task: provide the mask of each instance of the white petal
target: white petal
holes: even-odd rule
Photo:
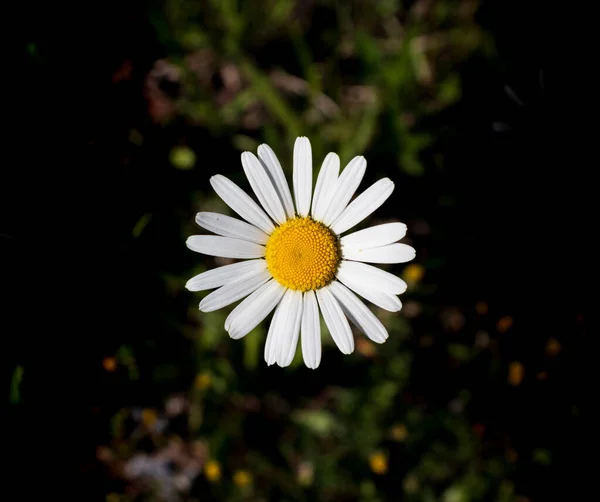
[[[363,177],[366,170],[366,161],[364,157],[358,156],[351,160],[338,178],[330,204],[322,221],[327,225],[331,225],[340,215],[344,210],[358,187]]]
[[[407,262],[415,258],[416,253],[414,248],[405,244],[400,243],[388,244],[390,245],[375,248],[363,249],[349,249],[342,247],[343,259],[373,263],[402,263]]]
[[[210,182],[214,190],[219,196],[230,208],[247,221],[261,229],[269,235],[274,228],[273,222],[269,218],[265,212],[252,200],[250,196],[229,179],[221,175],[215,175],[210,178]]]
[[[395,295],[385,292],[380,289],[372,289],[368,287],[363,283],[359,281],[348,280],[347,276],[345,280],[341,279],[338,274],[338,279],[346,286],[367,300],[381,308],[393,312],[401,310],[402,306],[401,302]]]
[[[202,312],[210,312],[224,307],[236,301],[249,295],[270,279],[271,275],[266,269],[251,275],[241,277],[236,281],[228,283],[205,297],[200,303],[199,307]]]
[[[404,223],[396,222],[392,222],[374,226],[349,234],[341,238],[341,242],[342,246],[349,249],[354,248],[361,249],[366,249],[375,247],[379,247],[399,241],[405,236],[407,228]]]
[[[282,168],[273,150],[267,144],[261,144],[258,148],[258,157],[264,164],[271,180],[276,189],[285,211],[287,219],[290,219],[294,217],[294,209],[293,202],[290,190]]]
[[[280,302],[277,307],[270,324],[264,349],[264,359],[269,367],[277,361],[278,349],[280,342],[279,338],[280,332],[279,319],[281,312],[282,302]]]
[[[199,212],[196,216],[195,220],[198,225],[221,236],[237,238],[265,245],[268,239],[268,235],[258,228],[244,221],[221,214],[210,212]]]
[[[303,307],[303,298],[302,292],[289,290],[292,294],[290,313],[288,313],[288,322],[286,326],[285,335],[281,340],[281,344],[277,364],[281,367],[286,367],[290,365],[296,353],[300,331]]]
[[[297,346],[302,315],[302,292],[288,289],[285,293],[277,309],[270,326],[265,347],[265,360],[269,366],[276,362],[279,366],[284,367],[289,365],[293,359]]]
[[[312,186],[312,154],[310,142],[305,136],[297,138],[294,146],[293,161],[293,180],[294,194],[296,205],[296,211],[301,216],[308,216],[311,204]]]
[[[377,343],[383,343],[388,337],[387,331],[383,325],[371,311],[352,292],[338,281],[334,281],[328,286],[335,297],[340,303],[344,312],[352,322],[368,336],[373,341]]]
[[[317,179],[313,198],[311,214],[316,221],[322,221],[331,201],[334,189],[338,178],[340,166],[340,160],[338,155],[334,153],[329,153],[324,160]]]
[[[326,324],[334,341],[342,353],[349,354],[353,352],[354,348],[354,340],[350,326],[338,302],[330,291],[330,286],[326,286],[316,291],[316,295],[318,300],[319,306]]]
[[[303,305],[301,329],[301,342],[303,358],[305,364],[308,368],[315,369],[319,366],[321,358],[320,324],[318,307],[316,297],[314,291],[306,291],[303,296]]]
[[[279,223],[283,223],[287,220],[283,206],[276,191],[263,166],[255,155],[250,152],[244,152],[241,156],[242,165],[245,173],[255,194],[263,207],[272,219]]]
[[[384,292],[395,295],[401,294],[405,292],[407,288],[406,282],[394,275],[380,269],[364,263],[342,260],[338,268],[336,275],[342,282],[346,283],[346,281],[364,284],[367,288]]]
[[[394,190],[394,183],[388,178],[383,178],[372,185],[354,200],[348,206],[344,211],[334,222],[330,228],[338,235],[353,227],[372,213],[384,203]]]
[[[195,235],[188,238],[186,242],[187,247],[194,251],[207,255],[230,258],[262,258],[265,254],[265,247],[256,243],[233,238],[209,235]]]
[[[243,276],[251,274],[255,274],[267,268],[266,260],[249,260],[241,262],[223,266],[202,273],[192,278],[187,282],[185,287],[190,291],[199,291],[211,289],[222,286],[227,283],[232,282]]]
[[[287,289],[274,280],[271,280],[263,285],[246,298],[230,313],[225,322],[225,328],[229,333],[230,337],[234,339],[238,339],[243,337],[258,325],[270,313],[280,300]]]

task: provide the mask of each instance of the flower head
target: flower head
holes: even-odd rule
[[[246,297],[226,318],[225,328],[233,339],[242,338],[276,309],[269,329],[264,353],[266,362],[284,367],[291,363],[300,337],[305,364],[310,368],[319,367],[321,356],[319,311],[323,317],[335,343],[345,355],[354,351],[354,341],[348,318],[375,343],[382,343],[389,337],[385,327],[353,292],[384,309],[394,312],[401,310],[401,303],[397,296],[406,290],[406,284],[402,279],[366,263],[401,263],[414,259],[415,249],[398,241],[406,234],[406,225],[398,222],[382,224],[341,236],[381,206],[394,190],[394,183],[388,178],[379,180],[350,202],[365,173],[366,159],[355,156],[340,174],[340,159],[335,153],[329,153],[322,164],[313,193],[312,151],[307,137],[296,139],[293,158],[293,198],[282,168],[273,151],[265,144],[258,146],[258,158],[248,151],[242,154],[242,166],[259,204],[229,179],[221,175],[213,176],[210,181],[215,191],[244,221],[217,213],[201,212],[195,217],[198,225],[218,235],[196,235],[188,238],[187,246],[194,251],[208,255],[245,260],[199,274],[188,281],[186,286],[191,292],[219,288],[200,301],[200,310],[207,312],[219,309]]]

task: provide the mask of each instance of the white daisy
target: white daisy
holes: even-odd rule
[[[399,222],[382,224],[339,237],[380,207],[394,190],[394,183],[388,178],[379,180],[350,202],[365,173],[366,161],[363,156],[354,157],[340,175],[340,159],[334,152],[327,155],[320,170],[313,195],[312,151],[308,138],[300,137],[295,142],[293,158],[293,187],[295,206],[280,163],[271,148],[265,144],[258,146],[258,158],[249,151],[241,155],[243,169],[261,206],[228,178],[217,174],[210,179],[211,185],[223,201],[246,221],[211,212],[199,212],[196,217],[197,224],[218,235],[197,235],[189,237],[186,243],[191,250],[208,255],[247,260],[213,269],[193,277],[186,284],[187,290],[196,291],[218,288],[200,301],[200,310],[207,312],[219,309],[246,297],[226,318],[225,327],[232,339],[240,339],[252,330],[277,307],[270,325],[264,352],[266,362],[284,367],[292,362],[300,336],[304,363],[310,368],[317,368],[321,359],[320,311],[335,343],[345,355],[354,351],[354,340],[348,319],[376,343],[382,343],[389,337],[385,327],[352,291],[383,309],[394,312],[402,308],[397,296],[406,290],[406,283],[394,275],[365,263],[403,263],[415,258],[414,248],[398,242],[406,234],[406,225]]]

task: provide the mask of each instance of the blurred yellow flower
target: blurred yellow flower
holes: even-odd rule
[[[497,323],[497,331],[501,333],[505,332],[512,327],[513,323],[513,321],[512,317],[508,316],[503,316],[505,317],[500,318]]]
[[[524,376],[524,366],[519,362],[515,361],[510,364],[509,367],[508,377],[508,381],[511,385],[515,386],[519,386]]]
[[[405,281],[412,284],[415,284],[421,281],[424,275],[425,271],[424,266],[414,263],[407,266],[404,270],[402,275]]]
[[[205,390],[210,387],[210,386],[212,382],[212,378],[210,372],[204,371],[197,375],[195,381],[195,387],[200,390]]]
[[[386,473],[388,469],[388,461],[387,457],[384,453],[380,452],[374,452],[369,458],[369,464],[372,471],[376,474],[382,475]]]
[[[235,472],[233,478],[234,483],[239,487],[242,488],[246,487],[252,483],[252,477],[250,473],[246,470],[240,469]]]
[[[396,441],[403,442],[408,436],[408,432],[406,426],[403,424],[395,424],[390,431],[392,439]]]
[[[142,422],[145,426],[150,427],[154,425],[158,419],[158,415],[156,410],[148,408],[144,408],[141,415]]]
[[[558,354],[562,348],[560,343],[554,338],[550,338],[547,343],[545,349],[546,354],[549,356],[554,356]]]
[[[109,372],[113,372],[116,370],[117,364],[116,359],[113,357],[107,357],[103,359],[102,364],[105,371]]]
[[[204,474],[208,481],[213,482],[219,481],[221,477],[221,469],[220,465],[217,461],[213,460],[208,460],[204,466]]]

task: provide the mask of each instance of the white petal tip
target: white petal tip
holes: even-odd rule
[[[201,301],[199,305],[199,310],[205,313],[211,312],[215,310],[217,310],[217,308],[214,308],[205,304],[204,305],[204,301]]]
[[[225,328],[227,331],[230,337],[231,338],[235,340],[240,338],[240,334],[239,330],[234,329],[230,327],[225,326]]]
[[[388,338],[387,332],[384,337],[383,333],[381,336],[371,338],[372,341],[379,344],[383,344]]]
[[[191,244],[193,241],[192,236],[191,236],[186,239],[185,244],[187,248],[193,251],[195,251],[192,246]]]

